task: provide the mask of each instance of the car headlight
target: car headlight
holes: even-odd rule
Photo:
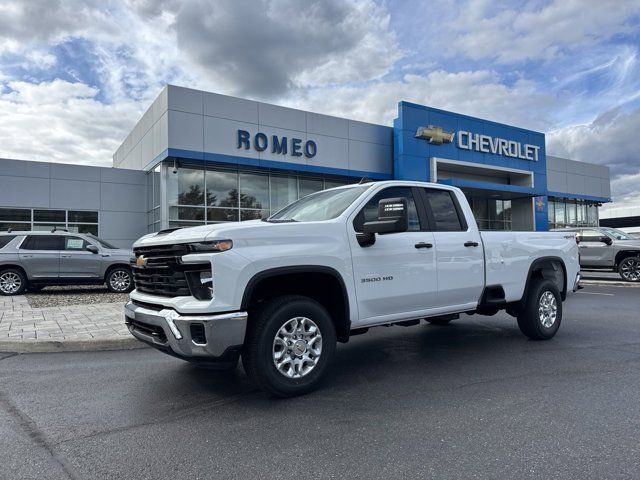
[[[210,241],[190,243],[189,247],[192,252],[220,252],[230,250],[233,246],[232,240],[217,240],[215,241]]]

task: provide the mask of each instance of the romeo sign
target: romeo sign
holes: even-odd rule
[[[272,135],[270,139],[266,134],[259,132],[252,137],[249,132],[244,130],[237,130],[237,148],[248,150],[252,147],[260,153],[269,149],[271,153],[277,154],[288,155],[295,157],[299,157],[304,156],[308,158],[314,157],[317,153],[317,145],[313,140],[308,140],[303,144],[302,139],[294,138],[289,139],[284,136],[280,137],[276,135]]]

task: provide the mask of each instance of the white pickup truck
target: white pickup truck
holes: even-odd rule
[[[390,324],[415,325],[423,319],[434,324],[447,324],[461,313],[491,315],[503,309],[516,318],[521,331],[532,340],[550,339],[558,330],[562,316],[562,304],[568,292],[577,290],[579,278],[578,250],[575,233],[529,232],[480,232],[463,193],[458,188],[420,182],[388,181],[340,187],[312,194],[293,203],[267,219],[161,231],[141,238],[134,246],[133,272],[136,286],[125,309],[127,326],[136,338],[164,352],[194,363],[235,366],[240,355],[247,374],[263,389],[278,397],[302,394],[317,386],[330,364],[338,343],[371,327]]]

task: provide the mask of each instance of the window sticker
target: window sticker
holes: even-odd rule
[[[67,239],[67,249],[82,249],[83,247],[83,241],[82,239],[74,238],[71,238]]]

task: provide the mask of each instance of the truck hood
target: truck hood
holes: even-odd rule
[[[274,241],[278,238],[312,234],[317,231],[318,223],[324,226],[337,225],[336,221],[288,223],[271,223],[257,220],[238,222],[228,222],[203,226],[184,228],[166,233],[155,233],[144,236],[135,243],[134,247],[161,245],[229,239],[239,244],[243,240],[262,238]]]

